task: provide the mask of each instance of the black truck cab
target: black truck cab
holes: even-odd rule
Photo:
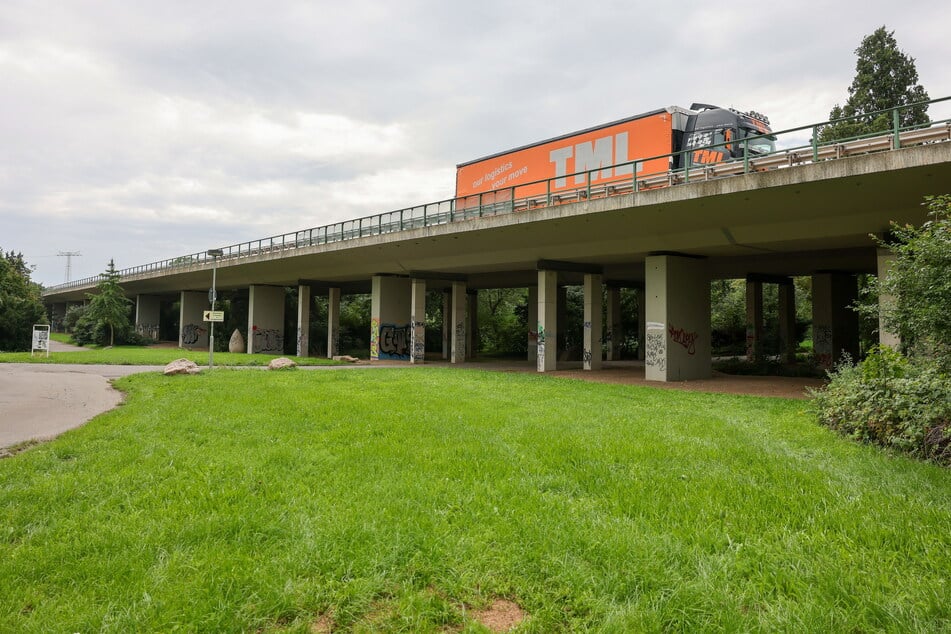
[[[690,167],[714,164],[744,158],[744,147],[748,147],[749,156],[761,155],[775,151],[775,138],[771,133],[768,120],[765,116],[755,112],[742,112],[710,105],[694,103],[689,110],[695,112],[688,117],[683,137],[683,148],[685,152],[677,162],[677,167],[683,167],[683,156]]]

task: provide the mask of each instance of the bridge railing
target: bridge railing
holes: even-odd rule
[[[516,213],[568,203],[621,195],[635,195],[643,191],[701,181],[785,168],[873,152],[894,150],[913,145],[951,141],[951,116],[922,124],[902,125],[902,114],[911,109],[951,102],[951,96],[785,130],[637,160],[532,182],[465,197],[449,199],[221,247],[220,263],[272,253],[320,246],[356,239],[466,221],[474,218]],[[211,263],[213,258],[204,251],[119,270],[123,278]],[[891,122],[888,130],[824,140],[822,131],[835,124],[883,119]],[[705,150],[718,150],[732,155],[734,148],[742,148],[741,156],[712,164],[690,165],[688,154]],[[95,286],[103,276],[99,275],[47,288],[45,293]],[[765,154],[754,153],[750,147],[765,137],[785,142],[784,147]],[[601,179],[605,173],[622,175]],[[574,186],[564,187],[569,180]]]

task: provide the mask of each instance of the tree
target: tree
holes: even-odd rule
[[[131,301],[125,295],[119,283],[121,277],[115,268],[113,260],[110,260],[106,272],[101,275],[101,279],[97,287],[98,292],[94,294],[87,294],[89,301],[84,320],[89,320],[99,326],[108,327],[109,331],[109,346],[114,345],[116,330],[125,335],[131,328],[129,313],[129,308]]]
[[[834,105],[829,116],[830,120],[846,119],[823,128],[820,134],[820,141],[829,141],[889,130],[893,124],[889,114],[877,112],[899,106],[917,104],[929,100],[928,92],[918,83],[918,75],[914,60],[899,49],[893,31],[889,31],[883,26],[864,39],[857,49],[856,75],[848,89],[849,97],[844,106]],[[917,105],[900,111],[899,123],[902,127],[928,124],[927,105]]]
[[[903,352],[932,359],[947,371],[951,369],[951,264],[951,195],[927,196],[925,202],[931,218],[920,227],[893,225],[893,241],[880,241],[880,245],[891,250],[896,258],[887,275],[873,283],[870,290],[885,298],[880,307],[864,307],[865,312],[881,310],[881,317],[886,328],[901,338]]]
[[[45,311],[40,296],[40,286],[30,280],[30,269],[23,258],[22,253],[6,252],[0,251],[0,351],[20,351],[29,350],[32,342],[32,325],[40,323],[47,323]]]

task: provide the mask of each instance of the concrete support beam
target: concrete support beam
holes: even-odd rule
[[[606,301],[606,307],[607,327],[605,335],[606,351],[606,360],[611,361],[620,360],[620,345],[623,339],[621,313],[621,287],[611,286],[607,288]]]
[[[411,352],[410,361],[415,364],[421,364],[425,362],[425,336],[426,314],[426,279],[413,279],[411,283],[411,337],[410,348]]]
[[[136,301],[135,322],[134,324],[136,333],[142,336],[148,337],[154,340],[159,340],[161,307],[161,301],[160,297],[147,295],[136,295]]]
[[[796,317],[795,286],[791,278],[786,282],[778,285],[779,294],[778,303],[779,316],[780,358],[784,363],[793,363],[796,359],[797,338],[796,333]]]
[[[208,348],[209,338],[207,325],[203,321],[203,312],[210,309],[207,293],[182,291],[180,296],[179,337],[179,348],[194,349]]]
[[[584,274],[584,318],[583,351],[582,357],[584,370],[600,370],[602,366],[602,274]]]
[[[297,331],[297,349],[296,354],[300,357],[305,357],[309,356],[309,331],[311,308],[311,290],[309,285],[298,285],[298,292]]]
[[[538,297],[537,312],[538,316],[537,337],[537,372],[556,371],[558,351],[557,347],[558,323],[558,281],[557,271],[545,270],[539,270],[537,292]]]
[[[442,358],[449,361],[453,328],[452,315],[452,291],[449,289],[443,291],[442,316]]]
[[[703,260],[674,255],[647,256],[645,265],[646,281],[646,344],[645,375],[648,380],[663,381],[678,381],[709,378],[712,374],[710,332],[710,281],[709,272]]]
[[[411,282],[408,278],[376,275],[372,279],[370,359],[375,360],[397,360],[410,361],[411,355],[410,341],[411,321]]]
[[[537,362],[538,346],[538,290],[537,286],[530,286],[528,289],[527,308],[528,344],[527,360],[531,362]]]
[[[328,290],[327,333],[327,358],[332,358],[340,354],[339,348],[340,336],[340,309],[341,289],[337,287],[330,287]]]
[[[285,292],[283,287],[252,285],[249,291],[248,335],[247,350],[249,354],[261,353],[278,355],[283,354],[284,346],[284,298]]]
[[[877,254],[877,273],[879,280],[885,279],[896,258],[894,254],[889,250],[879,248]],[[880,316],[879,321],[879,344],[891,347],[896,350],[900,348],[901,342],[899,336],[895,333],[888,331]],[[894,302],[894,298],[890,295],[879,294],[879,304],[880,308]]]
[[[452,332],[451,339],[450,362],[454,364],[463,363],[466,358],[467,329],[466,316],[467,294],[466,282],[452,282],[451,313]]]
[[[467,290],[467,313],[468,321],[466,333],[466,359],[475,359],[478,348],[478,290]]]
[[[753,362],[762,360],[764,354],[763,350],[764,336],[763,292],[763,285],[761,281],[747,278],[746,283],[746,356],[748,361]]]
[[[846,273],[822,273],[813,275],[813,350],[821,367],[830,368],[846,353],[857,359],[859,349],[858,318],[851,306],[857,298],[857,281],[854,275]]]

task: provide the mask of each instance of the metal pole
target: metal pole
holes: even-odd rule
[[[217,256],[213,256],[213,272],[212,295],[211,310],[215,312],[217,295],[216,290],[216,276]],[[209,358],[209,369],[213,368],[214,336],[214,319],[210,323]]]

